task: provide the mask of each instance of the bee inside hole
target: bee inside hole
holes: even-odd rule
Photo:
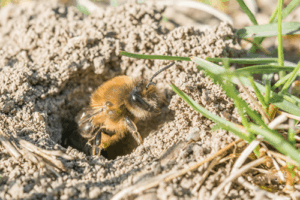
[[[166,98],[158,89],[152,81],[155,77],[163,71],[171,67],[175,63],[171,63],[154,74],[150,81],[137,79],[124,75],[115,77],[105,82],[97,88],[91,96],[89,106],[78,113],[74,120],[63,119],[64,129],[62,139],[62,145],[65,147],[71,146],[89,155],[102,155],[109,159],[113,159],[120,155],[125,155],[132,152],[134,148],[143,143],[143,138],[149,134],[149,127],[156,128],[165,120],[160,117],[162,107],[168,105]]]

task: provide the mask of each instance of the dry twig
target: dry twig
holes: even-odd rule
[[[19,152],[14,146],[14,145],[11,144],[8,138],[8,136],[6,136],[4,132],[0,129],[0,141],[2,144],[11,155],[12,156],[16,158],[17,160],[22,156]]]
[[[260,148],[263,149],[265,152],[266,150],[267,155],[271,158],[274,166],[277,172],[279,177],[281,180],[281,181],[285,181],[285,179],[283,173],[281,171],[279,166],[277,162],[274,158],[268,151],[268,150],[267,146],[263,143],[261,143],[264,148]]]
[[[277,111],[278,114],[282,114],[289,118],[294,119],[300,121],[300,117],[298,116],[293,115],[282,111]]]
[[[216,199],[218,195],[219,195],[221,191],[226,185],[227,184],[235,179],[244,173],[252,168],[257,166],[261,164],[266,162],[268,159],[269,158],[265,156],[263,157],[258,159],[244,166],[238,170],[234,173],[230,175],[227,179],[223,181],[213,193],[211,197],[210,196],[210,200],[212,200]]]
[[[236,141],[231,143],[224,148],[215,153],[214,155],[202,161],[187,169],[180,170],[180,171],[172,176],[167,177],[164,181],[167,182],[173,179],[183,175],[191,171],[193,171],[197,169],[202,165],[205,163],[209,162],[217,157],[221,155],[228,150],[233,146],[238,143],[242,141],[241,139],[240,139]]]
[[[252,190],[256,193],[262,194],[272,199],[276,199],[287,200],[291,199],[289,197],[281,196],[280,197],[276,195],[265,190],[260,189],[259,187],[252,184],[248,182],[241,176],[237,179],[237,182],[243,186],[244,187],[248,189]],[[256,199],[258,199],[257,197],[260,195],[256,195]]]
[[[210,173],[211,169],[213,169],[219,162],[221,158],[222,157],[217,157],[219,158],[214,159],[210,164],[206,170],[203,174],[199,183],[197,183],[195,187],[192,189],[192,193],[197,193],[197,192],[200,188]]]
[[[189,172],[193,171],[197,169],[202,165],[206,163],[211,161],[224,153],[236,144],[242,141],[242,139],[240,139],[236,141],[231,143],[222,149],[217,152],[213,155],[209,157],[204,160],[197,163],[191,167],[190,168],[177,171],[171,171],[165,174],[163,174],[156,176],[144,181],[130,187],[126,188],[115,195],[112,199],[113,200],[118,200],[132,194],[137,194],[146,190],[157,186],[161,183],[163,182],[167,182],[173,179],[183,175]]]
[[[255,148],[260,144],[262,140],[261,136],[258,136],[256,140],[252,141],[250,144],[243,152],[234,165],[232,169],[232,172],[234,172],[238,170],[242,165]],[[287,120],[287,117],[284,115],[280,115],[270,122],[268,126],[270,129],[274,129],[282,123]],[[277,163],[270,153],[267,152],[268,156],[272,158],[272,160],[273,164],[278,172],[279,176],[282,181],[284,180],[284,177]],[[227,194],[228,193],[231,186],[231,183],[229,183],[225,188],[225,194]],[[268,149],[266,148],[265,146],[266,149],[267,151]],[[249,93],[248,95],[250,95]],[[266,145],[262,145],[264,146]]]
[[[59,157],[63,158],[67,160],[73,160],[73,157],[70,156],[61,151],[57,150],[46,150],[42,149],[31,143],[23,139],[22,139],[15,137],[9,136],[9,135],[5,133],[0,129],[0,141],[2,144],[11,155],[17,159],[21,157],[23,157],[28,160],[43,167],[45,167],[54,173],[58,176],[60,175],[55,171],[54,167],[62,171],[68,171],[68,166],[59,159],[57,158]]]
[[[281,159],[285,160],[285,161],[297,166],[299,164],[295,162],[295,161],[288,157],[282,154],[269,150],[267,150],[267,153],[270,153],[272,156],[277,157]]]
[[[237,171],[242,165],[248,157],[252,152],[259,144],[262,140],[262,138],[257,137],[259,138],[255,140],[250,143],[247,147],[242,153],[240,157],[238,158],[233,167],[231,171],[232,172],[231,174]],[[227,194],[229,192],[231,185],[231,183],[230,183],[226,186],[225,190],[225,194]]]
[[[269,123],[268,126],[270,129],[275,129],[281,124],[288,119],[287,116],[286,116],[282,114],[283,115],[280,115],[273,120],[271,120],[273,121]]]

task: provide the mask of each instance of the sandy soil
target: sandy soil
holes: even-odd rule
[[[176,62],[176,66],[156,77],[157,85],[165,94],[170,104],[164,108],[160,116],[152,120],[139,123],[138,127],[144,139],[144,143],[138,147],[130,136],[109,148],[104,156],[96,157],[86,155],[73,147],[67,147],[65,141],[72,128],[75,116],[82,109],[88,105],[90,94],[103,82],[115,76],[122,74],[149,79],[156,71],[169,63],[168,61],[140,60],[119,56],[119,51],[124,50],[130,52],[151,54],[206,57],[231,56],[238,57],[241,52],[239,45],[234,42],[231,29],[226,23],[210,30],[198,30],[192,27],[180,27],[170,32],[160,24],[164,8],[140,4],[130,3],[113,8],[108,8],[102,13],[95,13],[87,17],[73,7],[66,7],[53,1],[48,1],[23,3],[19,5],[10,4],[0,11],[0,128],[3,132],[20,137],[42,148],[65,150],[76,159],[67,163],[72,168],[67,172],[57,171],[58,176],[24,159],[16,160],[10,156],[4,148],[0,145],[0,199],[110,199],[121,190],[150,177],[166,173],[173,169],[184,169],[209,156],[236,139],[234,135],[221,130],[212,132],[213,122],[194,111],[182,100],[171,91],[168,82],[173,83],[188,94],[198,103],[214,113],[229,120],[238,121],[238,116],[231,101],[222,91],[220,87],[214,84],[190,62]],[[201,188],[197,185],[208,165],[203,165],[196,171],[136,195],[124,197],[130,199],[207,199],[215,188],[227,175],[233,162],[229,161],[216,166]],[[198,140],[161,163],[157,160],[169,147],[196,135]],[[234,183],[229,193],[220,195],[221,199],[248,199],[254,197],[254,193]]]

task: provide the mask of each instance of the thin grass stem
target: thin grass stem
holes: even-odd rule
[[[282,39],[283,41],[282,34],[282,12],[283,0],[279,0],[278,3],[278,37],[278,63],[280,66],[284,66],[284,61],[283,46]],[[285,76],[285,72],[284,71],[280,71],[279,74],[280,79],[284,77]]]
[[[243,0],[237,0],[237,1],[239,4],[241,8],[244,12],[249,18],[254,25],[258,25],[257,21],[254,15],[253,14],[244,2]]]
[[[264,74],[263,78],[265,82],[265,94],[264,98],[266,106],[267,104],[268,106],[270,102],[271,88],[271,80],[273,76],[273,74]]]
[[[248,77],[249,80],[253,88],[258,99],[263,107],[266,113],[268,106],[265,102],[264,98],[262,94],[257,87],[252,77]]]
[[[147,55],[141,54],[129,53],[124,51],[120,51],[119,54],[125,56],[133,58],[144,59],[153,59],[166,60],[183,61],[191,61],[189,57],[172,56],[156,55]]]
[[[228,62],[230,63],[243,64],[262,64],[273,63],[277,63],[278,61],[278,59],[276,58],[228,58]],[[206,60],[212,62],[222,62],[223,58],[215,58],[207,57]]]
[[[294,82],[297,76],[300,72],[300,62],[299,60],[297,67],[295,68],[291,74],[291,75],[284,85],[281,91],[279,92],[284,93],[285,93],[293,82]]]

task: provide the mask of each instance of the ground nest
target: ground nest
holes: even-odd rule
[[[55,2],[29,2],[19,5],[9,4],[0,11],[0,100],[0,129],[7,134],[17,136],[42,148],[49,150],[66,148],[68,154],[74,156],[74,160],[69,162],[71,168],[69,172],[58,172],[57,176],[50,175],[45,169],[26,160],[16,161],[2,145],[0,149],[0,199],[69,199],[74,198],[95,199],[93,198],[110,199],[119,191],[139,181],[142,173],[151,176],[163,174],[173,169],[184,169],[209,156],[236,139],[234,135],[222,130],[211,132],[214,122],[197,113],[171,91],[168,83],[172,82],[194,99],[198,103],[213,113],[232,121],[239,120],[232,101],[223,93],[220,87],[212,83],[210,79],[200,72],[192,62],[176,62],[172,68],[164,72],[156,78],[157,85],[164,93],[170,104],[162,108],[162,114],[152,120],[139,122],[137,126],[144,140],[143,144],[138,146],[130,135],[111,147],[100,157],[86,155],[78,149],[69,146],[65,139],[70,136],[74,127],[74,118],[89,102],[90,94],[105,81],[121,74],[148,79],[159,69],[167,65],[168,61],[139,60],[120,56],[119,51],[161,55],[210,57],[231,56],[237,57],[240,53],[240,46],[234,42],[232,29],[227,24],[221,24],[214,29],[203,31],[190,27],[181,27],[171,31],[160,25],[164,8],[151,5],[129,3],[87,16],[81,13],[74,7],[66,7]],[[215,173],[206,180],[199,191],[197,184],[208,165],[204,165],[195,171],[132,197],[154,199],[188,199],[208,198],[215,187],[224,179],[231,164],[225,163],[214,168]],[[161,163],[156,160],[171,146],[190,137],[196,131],[199,141],[190,145],[168,162]],[[237,198],[250,199],[253,194],[245,189],[238,189],[239,185],[233,184],[231,191],[224,198]]]

